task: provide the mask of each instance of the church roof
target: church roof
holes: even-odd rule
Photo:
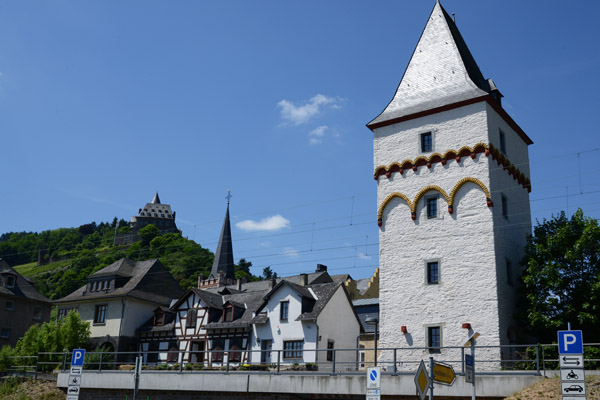
[[[225,279],[235,280],[234,263],[230,224],[229,209],[229,205],[228,203],[225,217],[214,260],[211,270],[210,277],[215,278],[218,276],[219,272],[223,273]]]
[[[404,74],[394,97],[382,113],[367,125],[371,130],[384,125],[388,121],[440,107],[487,96],[496,88],[490,86],[490,82],[485,79],[467,46],[455,23],[437,0],[435,5]]]

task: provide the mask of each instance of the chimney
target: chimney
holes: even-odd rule
[[[327,266],[322,264],[317,264],[317,268],[315,272],[326,272],[327,270]]]
[[[204,276],[201,274],[199,274],[198,279],[198,289],[200,289],[202,285],[202,281],[204,280]]]
[[[242,279],[240,278],[241,279],[237,279],[236,285],[237,283],[236,289],[239,291],[243,290],[242,289]]]
[[[300,285],[303,286],[307,286],[308,284],[308,275],[305,273],[301,274],[300,275]]]
[[[270,281],[270,286],[269,284],[270,289],[273,289],[276,284],[276,279],[274,278],[273,277]]]

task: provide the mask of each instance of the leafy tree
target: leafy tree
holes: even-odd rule
[[[525,324],[530,326],[534,335],[543,342],[550,342],[556,339],[556,330],[567,328],[567,322],[571,323],[573,328],[585,330],[585,342],[600,342],[600,265],[600,228],[596,219],[585,217],[580,208],[569,220],[564,212],[540,223],[534,228],[534,235],[528,239],[523,264],[525,268],[522,278],[524,291],[521,296],[519,317]]]
[[[142,228],[138,231],[138,235],[142,238],[143,244],[146,245],[150,243],[155,237],[159,236],[160,232],[158,228],[155,226],[151,224],[150,224]]]
[[[277,279],[278,277],[276,272],[273,272],[273,271],[270,266],[268,266],[263,269],[263,273],[262,275],[263,279]]]

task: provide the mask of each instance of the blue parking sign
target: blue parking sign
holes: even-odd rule
[[[79,367],[83,366],[84,361],[85,349],[74,349],[72,355],[71,366],[79,366]]]
[[[577,330],[575,331],[558,331],[558,340],[559,354],[583,354],[583,347],[582,330]]]

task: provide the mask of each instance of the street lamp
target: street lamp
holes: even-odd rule
[[[374,339],[374,366],[377,366],[377,342],[378,322],[379,324],[378,318],[374,317],[368,317],[365,319],[365,323],[370,325],[374,325],[375,326]]]

